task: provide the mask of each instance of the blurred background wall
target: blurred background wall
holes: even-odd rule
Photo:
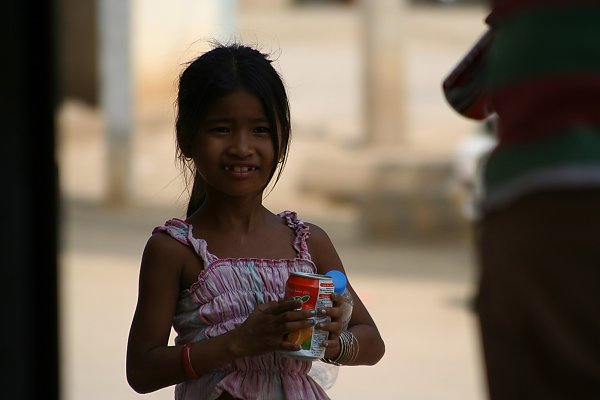
[[[129,14],[126,40],[130,49],[127,74],[120,74],[119,88],[131,85],[131,93],[113,94],[116,98],[130,97],[132,119],[128,123],[127,161],[116,161],[110,151],[116,142],[107,142],[111,117],[103,116],[99,93],[111,85],[109,80],[101,80],[99,39],[100,19],[96,9],[99,0],[61,0],[61,77],[66,97],[60,114],[63,136],[97,141],[82,159],[65,143],[62,149],[64,156],[64,191],[79,197],[102,199],[116,183],[110,172],[120,163],[128,163],[120,173],[131,175],[122,182],[128,201],[172,201],[181,190],[169,150],[156,155],[146,147],[162,140],[172,148],[173,106],[177,76],[185,63],[207,49],[211,39],[229,40],[234,37],[273,53],[290,93],[296,149],[282,185],[287,189],[269,195],[275,203],[279,193],[305,196],[316,202],[354,213],[367,237],[434,238],[464,236],[465,229],[462,211],[468,198],[459,176],[457,152],[484,127],[456,117],[442,100],[440,82],[483,29],[484,5],[471,1],[382,0],[378,2],[297,0],[195,1],[131,1],[127,6]],[[108,18],[106,25],[114,29],[115,21]],[[83,134],[77,123],[88,123]]]
[[[286,0],[62,0],[58,1],[59,75],[63,94],[56,114],[62,219],[61,231],[62,331],[65,399],[138,398],[126,385],[124,373],[125,341],[135,302],[138,259],[151,229],[170,217],[182,217],[186,203],[185,187],[175,163],[174,106],[177,78],[186,63],[210,47],[210,39],[243,41],[272,54],[288,88],[294,129],[290,157],[281,180],[265,200],[273,211],[293,209],[328,231],[377,321],[389,347],[384,362],[372,369],[353,368],[342,377],[333,398],[362,398],[360,379],[386,380],[377,394],[384,398],[481,399],[477,341],[470,317],[470,299],[475,272],[472,267],[469,242],[475,162],[489,143],[485,127],[458,117],[444,102],[440,83],[485,29],[486,4],[477,1],[393,0],[364,1]],[[146,398],[172,398],[172,389],[166,389]],[[434,379],[442,385],[437,391],[427,380]]]

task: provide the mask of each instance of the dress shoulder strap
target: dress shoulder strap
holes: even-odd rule
[[[193,236],[193,226],[182,220],[177,218],[173,218],[165,222],[166,223],[153,229],[152,233],[162,232],[169,235],[181,243],[188,246],[192,247],[196,253],[200,256],[203,261],[205,266],[207,266],[216,260],[215,256],[208,252],[206,240],[198,239]]]
[[[296,235],[293,246],[297,253],[299,258],[311,261],[309,250],[306,242],[310,235],[310,231],[308,227],[303,220],[299,219],[295,211],[285,211],[278,214],[278,215],[285,220],[287,225],[294,230]]]

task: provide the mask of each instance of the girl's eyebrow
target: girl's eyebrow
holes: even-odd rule
[[[205,122],[208,123],[212,123],[227,122],[231,121],[231,118],[225,117],[215,116],[217,117],[209,117],[204,119]]]
[[[269,122],[267,118],[265,117],[261,117],[253,119],[250,121],[257,123],[267,123]]]
[[[209,117],[205,119],[205,123],[224,123],[233,121],[235,118],[223,116],[217,116],[213,117]],[[259,117],[255,118],[249,118],[245,119],[249,122],[254,123],[268,123],[268,119],[265,117]]]

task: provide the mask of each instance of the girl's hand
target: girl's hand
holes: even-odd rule
[[[288,333],[308,327],[314,324],[314,313],[310,310],[299,310],[303,304],[299,301],[281,300],[258,305],[243,324],[233,331],[235,338],[234,353],[238,356],[251,356],[276,351],[295,351],[301,348],[297,345],[284,340]]]
[[[338,356],[341,350],[340,346],[339,337],[342,331],[341,319],[343,311],[342,306],[345,302],[344,297],[336,293],[332,294],[333,307],[320,310],[331,318],[331,322],[324,322],[317,325],[318,329],[329,331],[328,339],[325,343],[326,349],[325,354],[325,358],[334,359]]]

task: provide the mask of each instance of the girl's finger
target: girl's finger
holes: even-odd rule
[[[334,292],[331,296],[331,298],[334,304],[334,306],[338,307],[345,303],[345,299],[344,296]]]
[[[337,306],[330,308],[325,308],[317,309],[317,315],[320,316],[329,316],[333,319],[337,319],[341,317],[342,315],[342,309]]]
[[[341,332],[339,323],[335,322],[321,322],[316,325],[317,329],[328,331],[332,333],[337,334]]]
[[[335,349],[339,347],[340,345],[340,336],[341,332],[330,332],[327,339],[324,343],[326,348]]]
[[[307,318],[309,319],[305,319],[297,321],[288,322],[284,324],[284,330],[288,333],[296,331],[307,328],[311,326],[314,326],[316,322],[313,318]]]
[[[279,314],[280,321],[284,323],[298,321],[304,321],[308,319],[313,318],[317,315],[315,310],[301,310],[299,311],[289,311]]]
[[[273,314],[281,314],[290,311],[296,310],[300,310],[302,307],[302,302],[298,300],[280,300],[276,302],[274,302],[273,310]]]
[[[327,316],[329,314],[329,310],[331,309],[325,308],[319,308],[315,310],[316,314],[316,315],[321,316]]]

